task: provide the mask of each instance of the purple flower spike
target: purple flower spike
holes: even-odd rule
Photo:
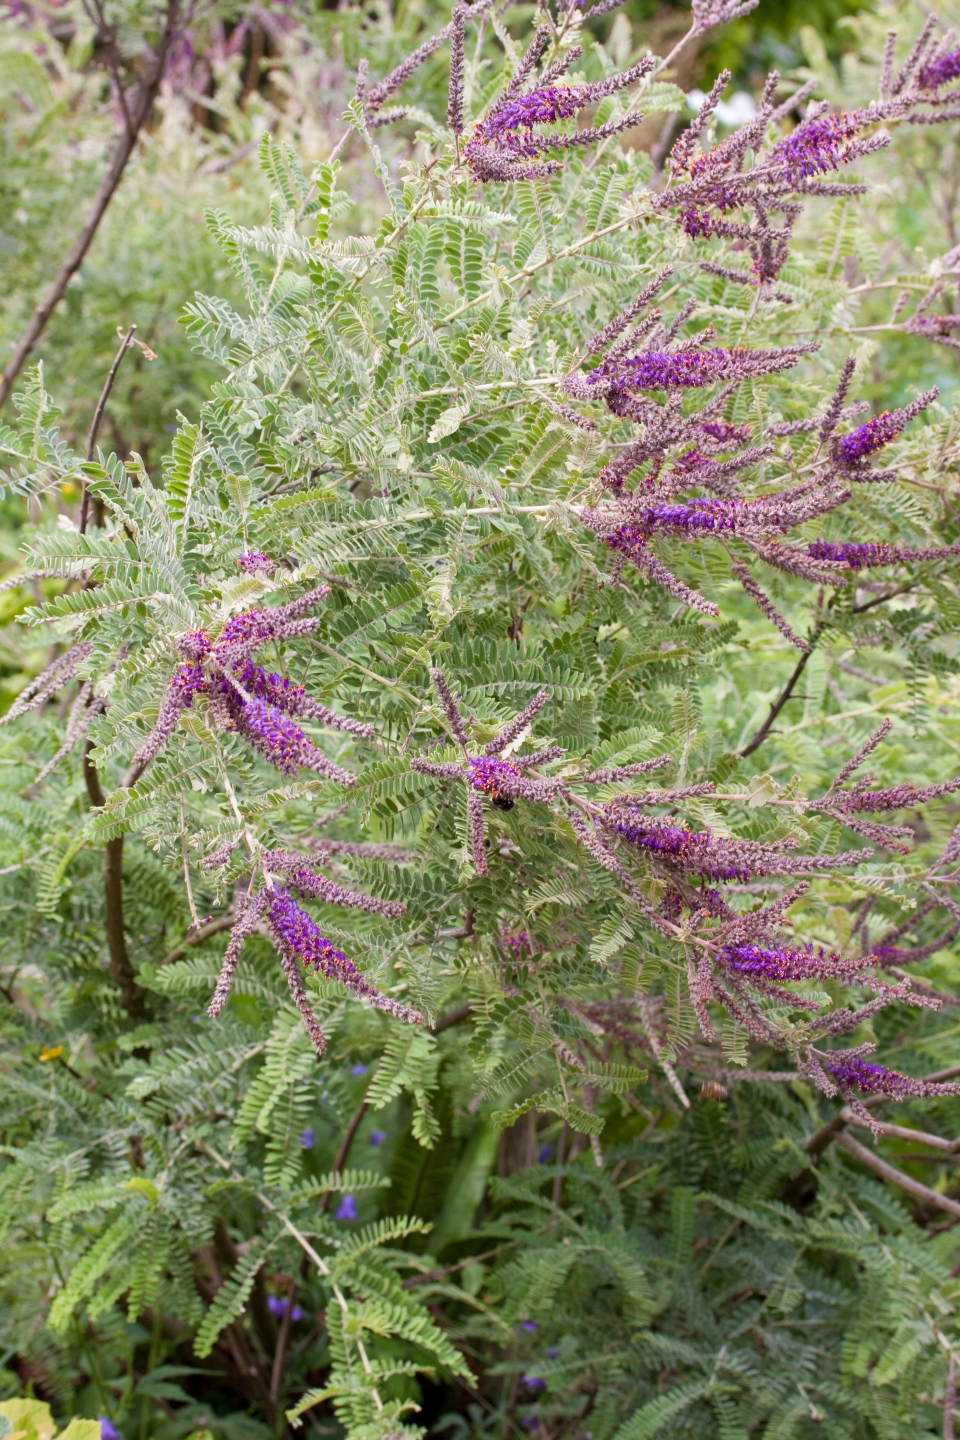
[[[779,948],[766,948],[755,944],[743,943],[725,945],[719,954],[720,960],[731,970],[749,978],[756,977],[779,983],[817,979],[834,979],[847,978],[858,971],[866,961],[846,961],[840,955],[828,952],[821,947],[808,946],[801,949]]]
[[[824,1068],[844,1089],[855,1089],[865,1093],[888,1095],[896,1099],[911,1097],[928,1098],[938,1095],[960,1094],[960,1085],[953,1083],[931,1083],[909,1077],[881,1066],[868,1064],[856,1055],[846,1059],[840,1058],[832,1062],[824,1062]]]
[[[883,543],[813,541],[807,547],[807,553],[814,559],[825,560],[840,564],[851,570],[867,569],[890,563],[894,557],[891,552],[891,547]]]
[[[782,166],[786,179],[796,181],[837,169],[849,159],[849,147],[863,128],[873,117],[861,110],[821,116],[801,125],[791,134],[774,146],[770,159]]]
[[[837,446],[838,452],[844,461],[850,462],[859,460],[891,443],[902,431],[905,425],[891,412],[885,411],[840,439]]]
[[[522,128],[531,129],[534,125],[543,123],[552,124],[572,116],[589,101],[585,97],[585,87],[569,87],[565,88],[550,88],[521,95],[510,101],[483,123],[484,138],[505,137],[509,131]],[[507,147],[512,148],[508,139]]]
[[[370,1131],[369,1142],[373,1148],[378,1149],[388,1137],[386,1132],[377,1129]]]
[[[620,360],[606,361],[589,374],[587,382],[595,384],[604,379],[613,379],[616,389],[655,390],[677,388],[702,388],[718,381],[770,373],[795,366],[799,359],[799,351],[789,349],[766,351],[737,347],[729,349],[717,348],[688,352],[646,352]]]
[[[337,981],[378,1009],[410,1023],[423,1024],[423,1016],[378,991],[345,955],[323,936],[309,915],[298,906],[287,890],[276,888],[268,901],[267,914],[282,956],[293,962],[298,960],[328,978]]]
[[[351,1222],[357,1220],[357,1208],[355,1199],[350,1193],[343,1196],[336,1212],[336,1219],[342,1221]]]

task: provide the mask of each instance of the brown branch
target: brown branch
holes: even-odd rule
[[[278,1338],[275,1320],[269,1308],[262,1265],[255,1274],[249,1302],[249,1308],[256,1334],[265,1353],[274,1354]],[[232,1269],[241,1256],[222,1217],[216,1220],[214,1228],[214,1246],[222,1267]]]
[[[768,736],[774,723],[789,700],[806,667],[824,627],[822,622],[815,627],[808,642],[809,649],[802,654],[778,699],[772,704],[766,720],[748,743],[739,753],[743,759],[755,752]]]
[[[368,1102],[365,1097],[354,1114],[338,1148],[333,1164],[331,1173],[338,1175],[344,1166],[354,1139],[368,1109]],[[318,1207],[321,1214],[328,1209],[333,1192],[328,1190],[323,1192],[319,1199]]]
[[[127,949],[124,927],[122,875],[124,835],[106,841],[103,867],[105,898],[105,923],[112,978],[120,990],[121,1004],[131,1018],[140,1019],[145,1012],[146,991],[138,985]],[[102,808],[106,802],[98,771],[91,759],[92,741],[88,739],[83,750],[83,774],[91,807]]]
[[[182,958],[186,954],[188,949],[197,945],[216,934],[233,927],[237,916],[231,911],[198,928],[195,933],[185,936],[181,944],[164,957],[159,964],[168,965]]]
[[[0,409],[6,402],[17,377],[64,295],[73,276],[80,267],[119,185],[142,128],[148,118],[160,87],[173,42],[179,28],[180,0],[168,0],[165,23],[156,50],[155,57],[138,87],[135,100],[129,111],[129,119],[117,141],[108,167],[97,190],[87,221],[64,258],[50,287],[35,309],[25,331],[16,345],[0,380]]]
[[[844,1129],[835,1136],[837,1141],[852,1157],[872,1170],[882,1178],[900,1188],[916,1199],[945,1211],[956,1219],[960,1219],[960,1203],[914,1180],[904,1172],[889,1164],[857,1141]]]
[[[107,376],[94,412],[88,434],[85,453],[87,463],[92,461],[95,450],[97,436],[102,417],[117,374],[124,355],[133,343],[132,337],[137,327],[131,323],[124,337]],[[79,529],[81,534],[85,533],[87,525],[89,509],[89,489],[85,479],[83,489]]]
[[[456,1025],[471,1018],[473,1012],[471,1004],[465,1004],[440,1017],[430,1031],[435,1036]]]

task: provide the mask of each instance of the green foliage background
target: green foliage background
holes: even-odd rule
[[[948,1357],[957,1351],[957,1232],[831,1146],[814,1166],[804,1145],[836,1109],[801,1082],[729,1080],[747,1052],[735,1025],[724,1031],[724,1086],[713,1090],[668,953],[630,918],[604,876],[530,807],[490,818],[500,866],[480,882],[465,867],[463,817],[405,765],[401,742],[437,738],[426,664],[437,656],[490,732],[546,681],[552,700],[536,730],[593,766],[681,746],[687,778],[723,777],[738,833],[783,838],[756,800],[821,787],[884,715],[898,726],[877,760],[884,783],[937,781],[955,773],[960,748],[954,579],[936,573],[866,620],[841,603],[783,725],[751,762],[735,760],[796,661],[706,548],[690,552],[683,574],[721,598],[722,625],[701,626],[656,591],[599,589],[596,555],[561,508],[599,453],[592,438],[558,422],[541,383],[669,255],[686,293],[755,345],[769,342],[742,291],[706,276],[673,230],[630,224],[537,274],[523,295],[501,283],[550,237],[554,252],[618,221],[652,169],[643,150],[612,150],[595,170],[573,160],[555,183],[481,195],[455,176],[431,192],[418,167],[444,148],[445,51],[408,88],[418,112],[383,133],[380,181],[361,135],[328,167],[360,52],[380,76],[445,14],[413,5],[392,17],[352,10],[302,14],[241,106],[247,52],[221,64],[214,130],[171,88],[25,387],[8,446],[3,541],[11,575],[23,545],[51,569],[97,563],[96,591],[48,579],[0,595],[6,697],[11,700],[77,618],[102,605],[97,658],[127,641],[109,711],[92,732],[108,792],[151,723],[171,665],[169,635],[218,605],[253,601],[268,588],[236,579],[231,559],[247,542],[351,581],[328,602],[315,640],[280,657],[312,691],[376,722],[382,746],[329,745],[362,778],[345,814],[332,786],[278,777],[194,716],[140,785],[91,815],[78,752],[35,794],[30,783],[61,741],[65,707],[53,705],[2,732],[0,894],[7,925],[2,964],[0,1351],[6,1395],[46,1400],[57,1418],[107,1416],[127,1440],[279,1436],[295,1419],[322,1433],[564,1436],[889,1440],[941,1434]],[[809,325],[826,344],[799,377],[743,389],[736,404],[793,419],[816,405],[851,348],[859,393],[884,409],[937,382],[944,400],[893,452],[903,483],[855,498],[856,537],[922,544],[956,530],[956,363],[950,351],[884,327],[899,287],[927,288],[955,239],[956,126],[896,133],[893,152],[862,166],[871,194],[808,214],[786,276],[802,301],[783,326]],[[323,932],[426,1012],[433,1028],[407,1031],[322,982],[313,993],[332,1044],[318,1064],[265,939],[250,940],[222,1019],[204,1017],[226,933],[192,946],[181,864],[187,856],[200,915],[225,911],[237,870],[218,886],[195,867],[229,825],[228,774],[264,839],[364,838],[398,846],[392,860],[341,860],[344,878],[409,906],[402,927],[322,906]],[[78,14],[76,32],[53,66],[35,59],[48,19],[3,22],[3,343],[17,335],[102,167],[112,114]],[[732,55],[740,85],[785,44],[785,61],[846,107],[870,96],[888,14],[760,10],[704,50],[700,81]],[[844,950],[869,896],[875,935],[905,913],[958,816],[947,800],[911,817],[918,848],[818,882],[798,910],[806,935]],[[123,543],[74,531],[85,426],[122,327],[134,320],[159,359],[126,362],[88,481],[118,519]],[[912,1075],[953,1065],[956,1016],[897,1007],[868,1020],[854,1036]],[[101,846],[124,832],[126,922],[144,1013],[125,1014],[105,960]],[[631,30],[601,27],[584,65],[592,79],[643,42],[648,15],[629,10]],[[908,1156],[888,1139],[879,1150],[931,1188],[956,1195],[952,1159]],[[900,1122],[953,1137],[960,1129],[960,1101],[891,1108]],[[937,990],[958,994],[957,955],[950,943],[914,969]],[[811,597],[783,578],[772,592],[794,625],[807,624]],[[557,1094],[556,1046],[572,1047],[594,1067]],[[500,927],[529,930],[534,954],[518,964],[496,943]],[[833,854],[836,827],[805,820],[793,833]],[[485,89],[501,76],[504,49],[490,36]],[[281,1345],[277,1298],[302,1311]],[[518,7],[505,18],[526,35],[532,11]],[[42,1440],[43,1414],[13,1423]],[[774,1072],[781,1057],[759,1053],[751,1067]],[[654,114],[681,102],[664,87]],[[335,1218],[348,1194],[358,1218]]]

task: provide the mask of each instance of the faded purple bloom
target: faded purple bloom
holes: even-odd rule
[[[558,1358],[559,1354],[559,1348],[556,1346],[549,1346],[546,1352],[546,1355],[549,1360],[554,1360]]]
[[[346,1193],[343,1197],[337,1209],[335,1218],[341,1221],[345,1221],[352,1222],[357,1220],[357,1208],[354,1196]]]
[[[716,442],[718,446],[725,448],[749,444],[752,437],[749,424],[743,423],[737,424],[725,421],[706,421],[699,426],[700,430]]]
[[[518,932],[501,932],[500,939],[502,945],[517,958],[526,950],[529,950],[530,944],[529,934],[525,931]]]
[[[522,734],[549,700],[549,692],[541,689],[520,713],[503,727],[495,739],[486,746],[485,754],[492,757],[500,754],[503,749]]]
[[[377,1150],[388,1137],[386,1132],[374,1129],[370,1132],[369,1139],[369,1143]]]
[[[448,127],[458,137],[463,132],[463,84],[464,62],[464,24],[465,14],[463,5],[458,3],[454,7],[451,18],[451,39],[447,115]]]
[[[123,1440],[121,1433],[106,1416],[100,1416],[99,1418],[101,1440]]]
[[[931,786],[917,787],[908,782],[881,790],[872,791],[854,790],[831,799],[831,807],[843,812],[861,812],[872,813],[909,807],[937,798],[960,789],[960,778],[947,781],[938,782]]]
[[[275,572],[277,567],[275,562],[263,552],[253,551],[248,551],[240,554],[237,563],[245,573],[253,575],[262,574],[270,578]]]
[[[555,1152],[555,1146],[551,1143],[545,1143],[538,1148],[538,1163],[543,1164],[549,1163],[552,1159]]]
[[[934,547],[927,549],[912,549],[908,547],[888,545],[882,542],[841,542],[815,541],[806,546],[807,553],[811,558],[841,565],[850,570],[868,569],[895,563],[915,563],[948,558],[958,553],[960,546]]]
[[[351,1067],[350,1074],[355,1077],[364,1076],[368,1073],[368,1067],[360,1062]]]
[[[315,1134],[313,1127],[307,1127],[300,1133],[299,1140],[300,1145],[305,1149],[312,1149],[314,1144]]]
[[[960,48],[947,52],[921,68],[917,77],[920,87],[926,89],[939,89],[960,77]]]
[[[538,1376],[531,1376],[523,1375],[520,1382],[530,1390],[535,1391],[541,1391],[546,1389],[546,1381]]]
[[[805,856],[759,842],[714,836],[709,832],[692,832],[667,820],[650,818],[629,803],[634,797],[616,797],[603,807],[600,823],[623,840],[671,866],[706,879],[746,881],[750,878],[768,875],[810,874],[859,863],[867,852],[852,852],[831,856]]]
[[[316,899],[326,903],[383,915],[389,918],[398,918],[406,911],[403,903],[384,899],[361,892],[349,890],[319,873],[305,867],[303,855],[281,851],[267,851],[262,858],[266,869],[284,874],[290,887],[297,890],[302,897]]]

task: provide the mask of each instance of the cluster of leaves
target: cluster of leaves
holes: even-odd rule
[[[544,178],[481,191],[455,159],[430,68],[403,125],[420,127],[402,171],[387,163],[359,102],[348,105],[347,133],[383,184],[375,224],[359,228],[338,160],[307,170],[295,148],[264,139],[259,160],[274,194],[264,223],[248,227],[216,210],[209,229],[233,275],[234,299],[200,293],[188,306],[186,333],[218,380],[195,422],[182,422],[160,476],[136,454],[83,459],[36,368],[19,399],[20,426],[4,431],[8,494],[28,499],[38,515],[28,563],[42,591],[25,614],[44,644],[93,643],[79,673],[99,703],[85,741],[39,786],[77,692],[10,727],[3,740],[0,896],[9,919],[3,965],[2,1336],[10,1392],[33,1388],[62,1415],[103,1415],[126,1436],[240,1438],[335,1423],[357,1440],[422,1432],[618,1436],[910,1437],[939,1433],[959,1342],[949,1145],[903,1159],[892,1126],[883,1151],[914,1184],[913,1209],[831,1141],[849,1122],[728,1016],[713,1043],[697,1037],[682,955],[547,805],[488,809],[489,875],[476,873],[462,790],[409,769],[415,750],[443,757],[444,717],[428,672],[440,664],[481,746],[544,687],[536,741],[560,745],[571,775],[672,754],[677,785],[713,781],[724,793],[682,801],[691,826],[833,855],[842,843],[835,820],[794,811],[888,715],[897,740],[874,756],[886,784],[945,780],[959,746],[955,581],[947,564],[905,566],[896,581],[839,583],[829,601],[782,574],[771,581],[775,604],[816,641],[763,748],[742,755],[798,659],[731,581],[729,557],[705,546],[675,547],[684,579],[721,599],[717,622],[630,578],[616,585],[576,510],[628,427],[595,407],[592,430],[571,420],[561,385],[589,338],[669,261],[674,308],[692,297],[726,343],[763,347],[815,332],[824,348],[794,373],[743,384],[725,412],[731,424],[791,423],[818,409],[851,351],[863,381],[885,376],[882,322],[857,323],[879,285],[927,296],[937,275],[871,270],[872,199],[841,198],[783,267],[791,308],[760,307],[756,292],[702,268],[699,250],[653,204],[661,179],[646,152],[607,146]],[[142,775],[129,772],[177,665],[174,636],[223,623],[278,591],[287,599],[323,576],[335,582],[311,635],[274,645],[269,661],[338,711],[374,725],[375,740],[324,731],[314,742],[358,778],[349,790],[311,773],[285,782],[196,704]],[[257,854],[297,849],[348,884],[405,905],[404,920],[317,904],[324,933],[379,987],[424,1013],[426,1026],[406,1028],[311,978],[310,999],[332,1044],[318,1062],[265,934],[247,940],[222,1017],[203,1016]],[[826,871],[790,914],[803,935],[844,951],[909,921],[954,817],[942,800],[908,814],[918,847],[904,860],[882,850],[855,871]],[[844,513],[857,539],[923,547],[952,541],[957,419],[945,405],[888,451],[897,481],[859,489]],[[952,1066],[950,1017],[892,1006],[868,1015],[853,1036],[911,1074]],[[478,114],[517,69],[516,40],[496,17],[467,68],[466,108]],[[896,1119],[920,1143],[960,1122],[956,1100],[900,1103]],[[949,1002],[957,986],[948,940],[910,968]],[[655,79],[637,113],[682,113],[683,94]],[[238,832],[249,844],[212,878],[198,863]],[[67,500],[84,485],[103,521],[81,532]],[[612,55],[586,39],[585,79],[611,74]],[[922,952],[943,929],[928,906],[910,933]],[[876,74],[882,37],[865,25],[859,66]],[[238,572],[238,554],[272,555],[278,574]],[[662,877],[639,876],[649,905],[663,899]],[[596,123],[618,118],[626,101],[607,97]],[[859,994],[830,981],[831,1000]]]

